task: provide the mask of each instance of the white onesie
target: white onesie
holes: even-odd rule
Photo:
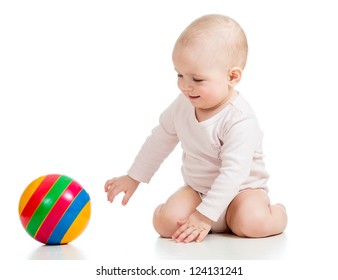
[[[198,122],[195,115],[195,109],[187,98],[180,94],[170,106],[161,114],[158,126],[153,129],[151,135],[147,138],[128,173],[129,176],[141,182],[148,183],[163,161],[172,151],[180,141],[183,150],[182,163],[182,173],[185,183],[204,196],[197,210],[204,215],[216,222],[220,216],[240,190],[251,188],[263,188],[267,189],[266,184],[269,176],[265,169],[262,151],[262,140],[263,136],[254,113],[247,101],[240,95],[214,116],[202,122]]]

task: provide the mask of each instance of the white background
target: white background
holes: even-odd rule
[[[172,1],[138,0],[116,1],[1,1],[0,6],[0,131],[1,237],[3,246],[0,255],[11,264],[27,258],[39,245],[24,232],[19,220],[17,210],[19,198],[25,187],[34,179],[45,174],[58,173],[73,177],[88,191],[92,200],[92,216],[88,227],[77,243],[83,246],[100,241],[112,247],[129,242],[120,238],[126,229],[128,238],[138,238],[145,227],[151,238],[157,238],[151,227],[151,217],[153,209],[183,183],[180,174],[180,147],[176,149],[148,185],[141,185],[127,207],[120,206],[120,196],[112,206],[106,200],[103,185],[108,178],[125,174],[144,140],[158,120],[158,116],[179,93],[171,60],[172,47],[178,35],[195,18],[208,13],[221,13],[231,16],[241,24],[246,33],[249,44],[249,56],[243,79],[238,89],[249,101],[256,112],[265,135],[264,146],[267,167],[271,177],[269,183],[272,202],[283,202],[289,211],[289,224],[286,232],[306,241],[300,249],[311,260],[323,260],[336,243],[332,243],[336,222],[337,155],[337,81],[338,43],[336,39],[338,21],[334,1],[214,1],[192,0]]]

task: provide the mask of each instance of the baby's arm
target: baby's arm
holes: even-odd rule
[[[114,199],[119,193],[124,192],[125,194],[122,201],[122,205],[126,205],[133,194],[136,190],[140,182],[134,179],[127,175],[124,175],[124,176],[113,178],[109,180],[105,183],[104,189],[107,194],[107,200],[111,202],[113,202]]]
[[[148,183],[163,161],[171,152],[175,147],[179,141],[175,131],[175,128],[173,124],[173,119],[176,101],[174,101],[161,115],[159,125],[152,130],[152,134],[147,138],[141,149],[136,157],[134,162],[126,175],[108,180],[105,185],[104,188],[107,193],[107,197],[108,201],[113,202],[114,198],[120,193],[124,191],[125,195],[121,204],[126,205],[140,183],[141,182]]]

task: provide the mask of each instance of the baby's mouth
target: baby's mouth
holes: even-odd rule
[[[195,99],[199,98],[201,96],[193,96],[189,95],[189,98],[194,100]]]

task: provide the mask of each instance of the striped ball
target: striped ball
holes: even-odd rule
[[[90,215],[90,198],[87,192],[75,180],[63,175],[52,174],[37,178],[27,186],[21,196],[19,204],[19,213],[21,222],[27,233],[36,240],[47,245],[56,245],[69,243],[80,235],[86,227],[89,221]]]

